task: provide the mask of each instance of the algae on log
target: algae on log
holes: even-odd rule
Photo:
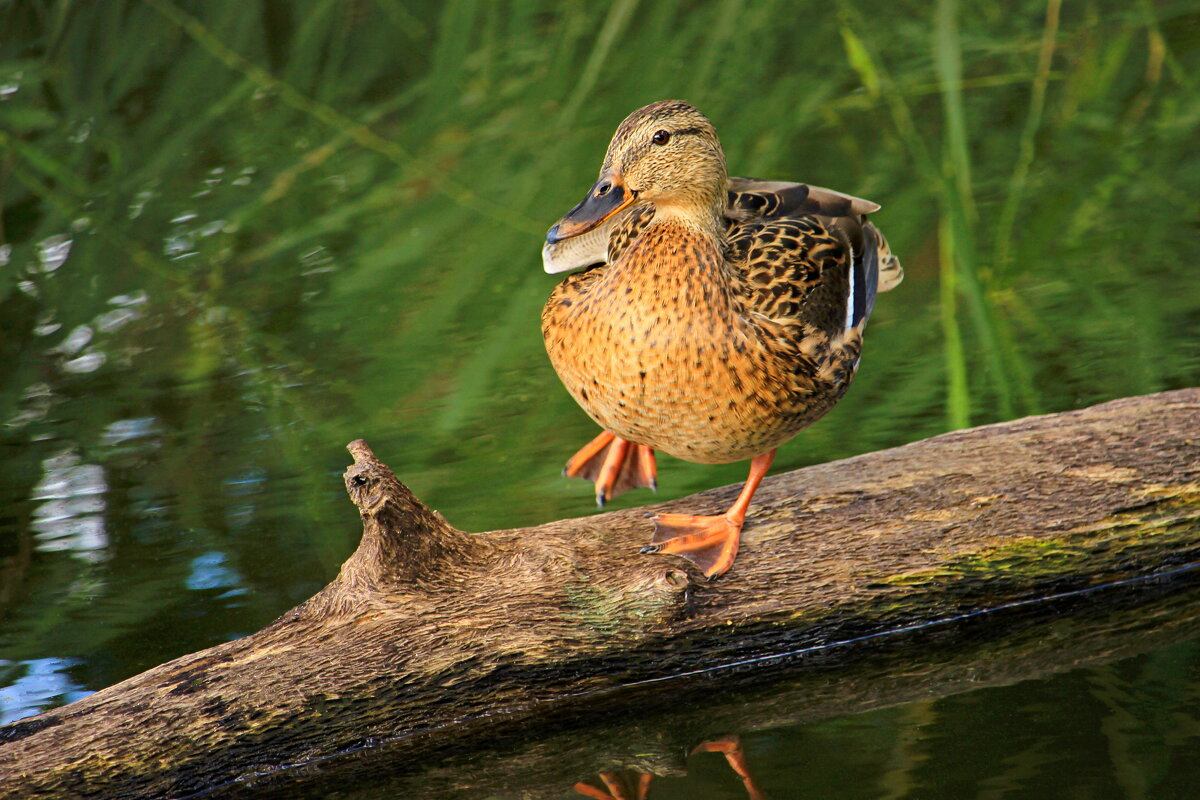
[[[798,648],[916,625],[977,610],[1168,570],[1200,556],[1200,389],[1122,400],[1087,409],[983,427],[770,478],[759,488],[733,571],[710,584],[680,558],[639,555],[652,527],[642,508],[488,534],[463,534],[420,503],[361,442],[354,442],[345,484],[363,519],[363,541],[329,586],[258,633],[161,665],[65,707],[0,728],[0,796],[176,796],[389,738],[404,737],[412,755],[451,739],[497,731],[617,695],[631,684]],[[738,490],[734,485],[654,508],[717,514]]]

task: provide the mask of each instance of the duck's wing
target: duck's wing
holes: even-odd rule
[[[728,180],[729,201],[725,216],[736,223],[812,214],[830,217],[861,216],[879,210],[880,206],[874,202],[818,186],[801,183],[733,177]]]
[[[850,289],[850,266],[854,247],[847,234],[852,233],[861,241],[861,228],[835,226],[816,216],[798,216],[751,222],[733,226],[727,239],[727,260],[734,282],[736,295],[744,302],[747,311],[788,327],[801,326],[808,335],[832,336],[843,329]]]
[[[832,338],[860,334],[873,309],[876,293],[893,288],[901,279],[904,273],[880,231],[860,215],[845,216],[803,215],[732,225],[727,241],[727,260],[739,295],[749,311],[788,326],[801,326],[805,335]]]
[[[897,285],[904,274],[879,230],[866,221],[866,215],[881,208],[876,203],[829,189],[801,183],[731,177],[726,215],[731,266],[746,279],[752,308],[761,313],[803,323],[810,332],[820,331],[832,337],[847,329],[861,329],[873,306],[875,294]]]

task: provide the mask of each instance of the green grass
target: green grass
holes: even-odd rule
[[[88,221],[70,256],[73,281],[39,278],[39,308],[68,326],[91,320],[109,295],[143,288],[162,327],[222,318],[238,324],[204,325],[205,336],[165,334],[174,344],[129,366],[187,386],[219,377],[242,397],[258,391],[245,375],[275,371],[283,384],[307,374],[275,418],[309,418],[298,453],[362,434],[405,441],[406,469],[436,497],[480,496],[467,517],[482,520],[493,499],[469,490],[503,462],[520,475],[551,475],[527,488],[532,511],[500,516],[497,524],[582,507],[553,477],[556,464],[591,431],[548,370],[537,335],[537,309],[552,283],[538,272],[539,234],[573,202],[594,173],[613,126],[636,105],[666,96],[685,96],[715,119],[735,173],[808,179],[881,200],[879,220],[909,271],[905,285],[878,303],[860,377],[834,430],[804,434],[784,465],[829,459],[965,425],[1196,382],[1196,301],[1185,249],[1196,210],[1192,137],[1196,115],[1194,2],[1162,6],[959,3],[899,13],[884,4],[842,1],[832,12],[796,18],[790,3],[641,4],[447,3],[439,7],[337,2],[228,5],[146,0],[120,4],[33,3],[7,9],[0,79],[17,87],[0,105],[5,240],[14,247],[2,291],[12,293],[40,241]],[[184,231],[195,251],[176,261],[165,249],[186,213],[219,229],[203,237]],[[19,369],[5,390],[14,407],[24,389]],[[679,467],[689,480],[711,481],[710,468]],[[327,267],[307,269],[315,252]]]

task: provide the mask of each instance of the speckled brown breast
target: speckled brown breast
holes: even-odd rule
[[[568,391],[596,422],[619,436],[692,462],[717,463],[746,459],[778,446],[830,409],[845,390],[857,361],[859,339],[830,335],[803,320],[802,301],[809,299],[800,276],[795,278],[797,302],[782,319],[757,312],[755,303],[780,304],[780,292],[762,291],[757,297],[745,274],[730,272],[725,244],[672,220],[649,225],[612,264],[567,277],[553,292],[543,311],[543,332],[549,357]]]

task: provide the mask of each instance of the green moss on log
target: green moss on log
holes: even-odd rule
[[[908,587],[935,584],[944,589],[956,582],[968,582],[978,587],[999,579],[1010,585],[1015,581],[1042,587],[1048,582],[1087,576],[1102,568],[1096,579],[1110,580],[1122,577],[1122,566],[1144,572],[1147,553],[1172,552],[1177,562],[1200,552],[1200,483],[1178,486],[1153,486],[1145,489],[1146,504],[1138,508],[1115,513],[1098,522],[1074,528],[1060,537],[1018,539],[1002,545],[955,557],[933,568],[913,571],[884,578],[886,585]]]

